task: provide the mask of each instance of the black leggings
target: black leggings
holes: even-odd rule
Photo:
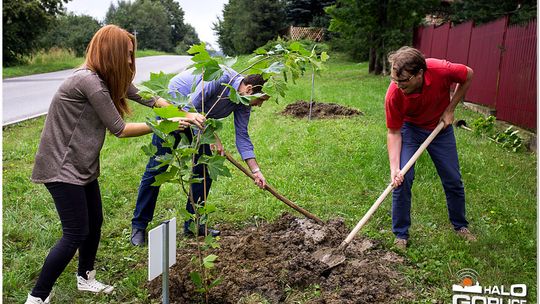
[[[94,264],[99,243],[103,218],[101,197],[97,179],[92,182],[83,186],[57,182],[44,184],[53,197],[62,226],[63,235],[50,251],[46,258],[37,282],[31,293],[33,296],[45,299],[50,293],[55,282],[73,258],[77,250],[79,250],[78,274],[86,278],[86,271],[94,270]]]

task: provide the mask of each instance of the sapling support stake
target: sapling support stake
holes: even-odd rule
[[[309,108],[309,113],[308,120],[311,120],[312,112],[313,99],[314,93],[314,88],[315,72],[313,68],[312,73],[312,81],[311,94]]]
[[[162,290],[162,304],[169,304],[169,225],[170,221],[165,221],[162,223],[163,227],[163,261]]]

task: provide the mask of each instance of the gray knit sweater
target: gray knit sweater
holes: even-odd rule
[[[88,69],[83,68],[77,70],[63,82],[54,96],[48,112],[35,161],[31,181],[38,183],[63,182],[78,185],[85,185],[93,181],[99,176],[100,170],[99,161],[100,151],[103,145],[107,128],[115,137],[120,135],[125,127],[125,123],[119,114],[114,105],[105,82],[94,72]],[[155,99],[143,100],[137,93],[135,86],[131,85],[128,91],[128,98],[146,106],[153,107]]]

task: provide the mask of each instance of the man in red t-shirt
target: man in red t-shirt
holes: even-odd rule
[[[449,218],[457,233],[468,240],[475,240],[474,235],[467,229],[468,223],[465,217],[465,195],[459,165],[455,139],[452,126],[456,106],[463,98],[471,83],[473,74],[472,69],[464,65],[431,58],[425,59],[419,50],[409,47],[403,47],[389,55],[388,59],[391,65],[391,82],[387,91],[385,100],[386,120],[388,130],[387,142],[392,182],[396,187],[393,193],[392,216],[392,229],[396,237],[395,246],[401,249],[406,249],[409,236],[411,199],[411,190],[414,178],[414,165],[404,177],[399,172],[441,120],[446,126],[435,138],[427,149],[441,179],[446,196]],[[454,94],[450,98],[450,88],[455,83],[457,84]]]

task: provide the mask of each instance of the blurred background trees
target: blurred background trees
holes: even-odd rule
[[[324,48],[347,54],[355,60],[369,61],[369,72],[377,74],[386,72],[386,54],[404,45],[411,45],[414,28],[427,22],[439,24],[449,22],[456,24],[472,20],[477,24],[493,21],[508,14],[511,23],[525,23],[536,17],[537,2],[531,0],[239,0],[230,0],[223,6],[222,15],[212,24],[222,52],[227,55],[247,54],[269,42],[274,43],[279,36],[286,36],[289,26],[313,27],[324,28]],[[66,14],[63,5],[71,0],[3,0],[4,39],[3,48],[4,66],[17,64],[38,50],[47,50],[54,47],[71,50],[78,56],[83,55],[89,40],[101,25],[111,23],[119,25],[137,36],[139,49],[148,49],[183,54],[191,45],[201,43],[196,31],[191,25],[185,23],[183,8],[174,0],[114,0],[108,9],[103,23],[90,17]]]

